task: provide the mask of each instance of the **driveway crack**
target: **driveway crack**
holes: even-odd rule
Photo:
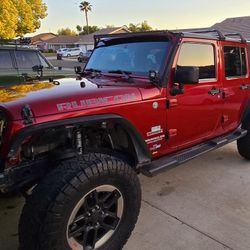
[[[183,224],[192,229],[207,237],[221,245],[227,249],[231,250],[235,250],[234,249],[226,244],[215,238],[211,235],[208,235],[210,234],[204,232],[192,225],[175,216],[164,210],[158,207],[143,199],[142,200],[142,201],[151,207],[167,215]]]

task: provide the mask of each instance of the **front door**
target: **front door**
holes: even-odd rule
[[[180,47],[175,60],[173,68],[175,72],[176,67],[191,66],[199,67],[199,84],[184,84],[184,93],[175,96],[171,95],[170,91],[175,83],[173,78],[169,85],[169,92],[168,97],[169,101],[169,106],[167,112],[168,147],[180,149],[194,145],[218,134],[221,130],[221,122],[223,101],[221,92],[222,86],[217,72],[219,67],[217,62],[218,54],[216,43],[216,41],[211,41],[211,43],[200,43],[193,41],[184,40]]]

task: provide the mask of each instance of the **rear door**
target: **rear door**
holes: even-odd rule
[[[26,82],[31,81],[37,78],[38,74],[37,70],[34,68],[41,65],[41,62],[38,55],[38,52],[31,50],[16,50],[15,52],[15,56],[19,74],[22,79],[23,82]]]
[[[222,46],[222,53],[223,57],[222,59],[224,67],[223,72],[223,85],[224,97],[223,120],[223,127],[226,132],[236,129],[239,126],[241,117],[249,97],[250,91],[249,86],[250,88],[249,71],[247,65],[249,65],[247,55],[246,48],[244,44],[240,45],[239,43],[224,42]]]
[[[167,111],[167,126],[169,139],[168,146],[172,148],[184,148],[201,142],[218,134],[221,129],[221,120],[223,103],[221,91],[222,87],[218,72],[220,67],[218,60],[219,53],[217,43],[219,41],[212,41],[204,42],[186,38],[183,41],[176,56],[172,71],[175,71],[177,67],[190,66],[199,67],[199,84],[184,84],[184,93],[175,96],[171,95],[171,89],[175,84],[174,79],[170,82],[169,89],[169,108]]]

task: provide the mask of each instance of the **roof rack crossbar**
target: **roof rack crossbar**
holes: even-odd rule
[[[191,33],[198,33],[202,34],[209,33],[216,33],[219,39],[221,40],[225,40],[225,37],[222,33],[222,32],[216,29],[206,29],[208,30],[203,30],[191,31]]]
[[[17,39],[11,39],[13,40],[9,39],[10,40],[6,39],[0,39],[0,44],[5,45],[16,45],[14,46],[23,45],[29,45],[31,43],[31,39],[29,38],[21,38]]]
[[[242,43],[246,43],[247,41],[243,35],[239,33],[227,33],[223,35],[226,37],[234,37],[238,36],[241,40]]]

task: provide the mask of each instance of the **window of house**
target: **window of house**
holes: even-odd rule
[[[5,51],[3,50],[1,51],[0,52],[0,70],[3,69],[13,69],[13,66],[10,52],[9,51]]]
[[[189,66],[194,67],[199,67],[199,79],[212,79],[216,78],[216,74],[215,59],[214,47],[212,44],[190,43],[184,43],[181,47],[180,53],[177,64],[177,67],[185,67]]]
[[[247,73],[247,64],[245,48],[241,47],[233,46],[224,46],[224,56],[225,76],[228,77],[234,77],[245,76]]]

